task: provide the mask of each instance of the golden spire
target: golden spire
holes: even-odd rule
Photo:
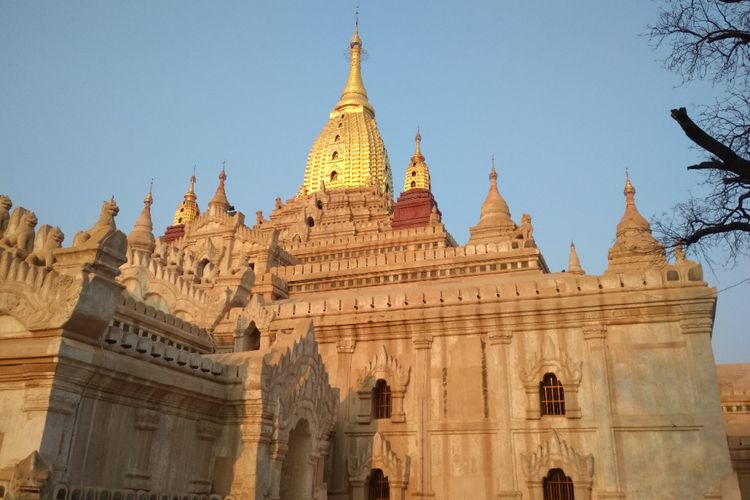
[[[190,179],[189,189],[184,196],[184,199],[178,207],[173,220],[173,225],[183,225],[193,221],[195,219],[200,215],[200,210],[196,200],[197,198],[195,191],[196,176],[194,166],[193,174]]]
[[[581,275],[585,274],[585,273],[580,263],[579,257],[578,257],[575,246],[573,241],[571,241],[570,248],[570,252],[567,272],[571,274],[576,274]]]
[[[362,42],[358,32],[358,18],[350,44],[351,59],[348,77],[340,99],[331,112],[327,123],[316,139],[309,152],[304,181],[297,196],[305,196],[320,190],[321,182],[325,182],[326,189],[360,188],[374,186],[379,192],[391,197],[393,196],[393,182],[391,169],[386,149],[377,127],[372,106],[368,100],[361,73]]]
[[[415,139],[416,147],[406,171],[403,192],[413,189],[425,189],[429,190],[431,188],[429,170],[424,157],[421,151],[421,142],[422,138],[418,127]]]
[[[350,41],[350,66],[349,75],[339,101],[333,111],[341,111],[347,108],[360,106],[365,108],[374,114],[374,110],[368,101],[367,94],[362,78],[361,71],[362,43],[358,30],[358,6],[357,9],[354,33]]]
[[[225,162],[222,162],[222,169],[219,178],[219,183],[216,191],[210,202],[208,203],[209,211],[216,212],[222,212],[226,213],[230,208],[231,206],[227,198],[225,191],[225,182],[227,178],[225,170]]]
[[[127,238],[129,246],[134,249],[143,250],[149,253],[153,252],[155,245],[155,239],[153,233],[153,227],[150,208],[153,202],[152,190],[153,180],[144,201],[144,207],[133,228]]]

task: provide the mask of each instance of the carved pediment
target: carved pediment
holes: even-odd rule
[[[592,454],[583,454],[578,452],[564,440],[559,437],[557,431],[553,430],[551,438],[546,442],[540,445],[534,452],[522,455],[522,465],[527,478],[534,481],[546,475],[550,468],[561,468],[576,482],[592,481],[594,469],[594,460]]]
[[[527,368],[521,371],[521,378],[525,386],[537,385],[546,372],[554,372],[558,378],[562,383],[575,386],[580,384],[582,373],[582,362],[574,362],[568,355],[566,351],[560,348],[550,335],[546,335],[544,339],[540,350],[536,352],[533,358],[527,362]]]
[[[409,383],[411,368],[402,366],[396,358],[388,354],[384,345],[381,345],[377,353],[359,373],[358,380],[358,386],[362,389],[372,388],[378,379],[384,379],[392,386],[399,390],[404,391]]]
[[[376,468],[381,469],[390,482],[398,484],[407,484],[409,480],[410,466],[410,457],[407,455],[402,459],[393,451],[389,442],[379,431],[373,435],[372,441],[367,443],[359,453],[350,454],[348,458],[348,470],[351,481],[365,481],[371,470]]]

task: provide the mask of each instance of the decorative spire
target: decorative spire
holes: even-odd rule
[[[151,185],[147,194],[144,199],[144,207],[127,239],[130,247],[136,250],[142,250],[150,254],[154,251],[155,245],[155,239],[153,233],[153,227],[151,215],[151,206],[153,202],[152,188],[153,186],[153,179]]]
[[[421,150],[421,142],[422,138],[418,127],[415,139],[415,151],[406,170],[404,185],[404,192],[414,189],[424,189],[431,190],[429,169]]]
[[[219,183],[216,191],[208,206],[211,213],[226,213],[231,207],[225,192],[225,182],[227,178],[225,170],[225,160],[222,164],[222,169],[219,175]]]
[[[190,178],[189,190],[184,194],[184,199],[180,204],[175,212],[173,223],[174,226],[183,225],[191,222],[200,215],[200,210],[197,201],[197,197],[195,191],[196,176],[194,167],[192,176]]]
[[[368,100],[361,73],[362,44],[356,23],[353,37],[350,42],[351,59],[348,78],[340,98],[328,116],[328,121],[309,150],[303,182],[296,197],[308,196],[318,191],[323,180],[329,190],[373,187],[387,199],[391,199],[394,193],[393,175],[385,146],[374,117],[374,109]]]
[[[480,211],[480,219],[477,225],[470,229],[471,237],[470,235],[469,244],[492,242],[510,238],[513,236],[516,226],[511,217],[508,205],[500,194],[497,185],[497,174],[494,163],[494,154],[491,160],[491,170],[489,175],[490,185],[488,194],[484,201]]]
[[[661,267],[666,264],[666,258],[663,246],[653,237],[649,223],[638,211],[635,202],[635,196],[636,190],[632,183],[628,173],[626,170],[626,180],[623,192],[626,204],[625,212],[617,227],[615,243],[609,251],[609,264],[606,272],[616,272],[653,267]]]
[[[575,246],[573,241],[571,241],[570,248],[569,260],[568,265],[568,273],[573,274],[581,275],[585,274],[585,273],[580,263],[579,257],[578,257]]]
[[[350,41],[350,66],[349,75],[339,101],[333,110],[340,111],[347,108],[360,106],[365,108],[374,114],[374,110],[368,101],[367,94],[362,78],[361,71],[362,45],[362,41],[359,35],[358,26],[358,8],[357,8],[354,33]]]

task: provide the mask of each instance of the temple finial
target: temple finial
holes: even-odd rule
[[[575,246],[573,241],[571,240],[570,246],[570,250],[568,266],[568,273],[575,274],[583,275],[585,273],[580,263],[579,257],[578,257]]]
[[[173,225],[183,225],[189,222],[191,222],[200,215],[200,210],[196,200],[198,199],[195,192],[196,174],[196,168],[194,164],[193,173],[190,178],[189,189],[184,195],[184,199],[176,209],[173,221]]]
[[[357,4],[355,10],[355,34],[358,34],[359,20],[359,4]]]
[[[153,197],[152,193],[153,187],[153,177],[150,182],[149,190],[144,200],[144,204],[148,205],[149,207],[153,202]]]
[[[406,170],[404,186],[404,192],[408,191],[412,189],[424,189],[431,190],[429,169],[425,161],[425,158],[421,151],[421,143],[422,137],[418,126],[415,138],[415,151]]]
[[[491,184],[495,185],[497,178],[497,173],[495,167],[495,162],[494,153],[491,157],[491,171],[489,176],[491,183]]]
[[[626,198],[626,205],[634,205],[634,196],[636,191],[630,179],[628,170],[626,167],[626,181],[624,189],[624,194]]]
[[[227,198],[225,190],[225,182],[227,178],[225,167],[226,162],[223,160],[221,173],[219,175],[219,183],[213,198],[209,202],[208,206],[211,213],[225,213],[229,210],[231,206]]]
[[[365,108],[374,113],[374,111],[368,100],[366,91],[363,82],[361,72],[362,44],[358,29],[358,8],[357,10],[355,24],[355,30],[349,45],[351,58],[349,75],[339,101],[334,109],[337,111],[354,106],[360,106]]]

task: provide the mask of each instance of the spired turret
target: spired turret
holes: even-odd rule
[[[390,197],[393,193],[393,183],[391,169],[386,149],[377,126],[374,109],[370,103],[362,79],[361,68],[362,42],[357,28],[350,42],[351,61],[349,75],[339,101],[330,113],[328,121],[318,136],[309,152],[304,181],[297,196],[304,196],[319,191],[322,183],[329,189],[356,188],[374,186],[380,192]]]
[[[133,228],[127,238],[129,247],[134,250],[139,250],[144,252],[149,255],[154,251],[155,245],[155,239],[153,233],[153,225],[151,215],[151,206],[153,202],[152,190],[150,189],[144,200],[144,207]]]
[[[581,265],[579,258],[577,254],[575,246],[573,241],[571,241],[569,259],[567,272],[572,274],[583,275],[585,274],[585,272]]]
[[[232,207],[228,200],[225,190],[225,182],[227,178],[224,166],[222,167],[221,173],[219,175],[219,183],[216,191],[213,197],[208,204],[208,212],[212,214],[219,214],[226,213],[233,208]]]
[[[421,151],[421,135],[418,127],[415,139],[416,146],[415,151],[412,157],[409,165],[406,170],[403,192],[415,189],[424,189],[431,190],[429,169],[425,161],[425,158]]]
[[[429,170],[424,156],[421,151],[421,135],[418,129],[415,139],[415,151],[405,172],[404,190],[399,197],[393,208],[392,229],[401,229],[426,226],[441,221],[441,214],[430,188],[430,179]]]
[[[497,185],[497,172],[496,172],[493,159],[489,177],[490,185],[488,194],[484,201],[480,211],[480,219],[476,226],[470,228],[470,235],[469,244],[497,242],[510,239],[514,237],[516,229],[516,225],[511,218],[510,212],[506,202],[499,192]]]
[[[649,268],[660,268],[666,266],[666,258],[664,248],[652,235],[649,223],[638,211],[635,204],[635,195],[636,191],[627,174],[624,192],[626,202],[625,212],[617,227],[616,240],[608,255],[609,264],[605,272],[619,272]]]
[[[167,228],[164,237],[166,242],[170,243],[180,237],[184,234],[184,229],[186,224],[196,219],[200,214],[200,210],[197,201],[195,190],[196,177],[194,172],[190,179],[190,183],[188,191],[184,194],[184,199],[176,209],[172,225]]]

